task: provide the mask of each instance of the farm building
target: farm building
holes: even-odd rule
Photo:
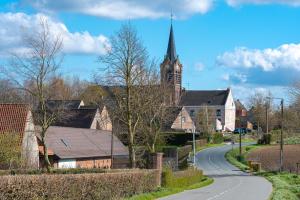
[[[37,139],[34,132],[34,124],[31,111],[28,105],[24,104],[0,104],[0,134],[7,133],[12,133],[19,134],[20,136],[21,152],[22,156],[25,160],[28,167],[33,168],[39,168],[38,150]]]
[[[49,153],[51,162],[54,168],[111,168],[111,143],[112,135],[110,131],[99,130],[95,129],[88,129],[78,128],[62,127],[52,126],[47,130],[46,137],[46,144],[49,149]],[[113,151],[114,163],[119,167],[127,167],[125,166],[120,166],[120,161],[123,159],[128,159],[128,152],[127,148],[123,145],[117,137],[113,136]],[[41,145],[40,147],[41,165],[43,165],[42,158],[43,153]],[[37,130],[37,137],[40,138],[38,134],[38,127]]]

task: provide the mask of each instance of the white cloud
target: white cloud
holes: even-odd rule
[[[221,77],[221,79],[225,81],[229,81],[230,79],[230,75],[228,74],[223,74]]]
[[[234,7],[237,6],[244,4],[281,4],[293,6],[300,6],[300,0],[226,0],[229,5]]]
[[[205,66],[203,63],[199,62],[195,64],[195,69],[200,72],[204,70]]]
[[[254,49],[250,49],[243,47],[236,48],[233,52],[225,52],[224,54],[217,57],[217,64],[221,66],[235,67],[250,68],[261,68],[265,71],[272,71],[278,69],[282,69],[286,68],[293,69],[300,71],[300,44],[285,44],[273,49],[269,48],[264,50]]]
[[[10,52],[20,52],[24,51],[24,47],[22,43],[22,34],[31,33],[40,28],[39,22],[41,18],[46,19],[48,23],[49,27],[51,33],[56,35],[59,34],[63,37],[63,51],[66,53],[91,54],[101,54],[105,53],[105,47],[109,45],[108,39],[103,35],[93,36],[88,31],[82,32],[70,32],[64,24],[53,19],[48,16],[42,14],[28,15],[24,13],[0,13],[0,55],[4,55]]]
[[[84,0],[86,1],[80,0],[42,0],[23,0],[24,3],[28,4],[28,3],[38,10],[54,12],[64,11],[67,12],[75,12],[90,15],[102,17],[106,17],[116,19],[150,18],[156,18],[169,17],[172,9],[176,17],[186,17],[193,14],[199,13],[203,14],[207,12],[212,8],[214,0],[151,0]]]

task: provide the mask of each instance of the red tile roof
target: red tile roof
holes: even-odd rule
[[[25,128],[27,117],[29,110],[29,106],[25,104],[0,104],[0,133],[9,132],[11,132],[20,133],[22,137],[25,130]]]

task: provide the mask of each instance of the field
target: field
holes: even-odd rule
[[[261,147],[250,152],[247,156],[247,160],[251,160],[256,161],[261,163],[263,169],[267,171],[277,171],[279,168],[279,161],[280,149],[279,145],[275,145],[273,146]],[[284,159],[283,161],[284,165],[283,167],[284,171],[290,172],[294,172],[295,173],[297,169],[297,167],[296,163],[300,163],[300,143],[296,145],[284,145]]]

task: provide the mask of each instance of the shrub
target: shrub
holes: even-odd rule
[[[266,145],[271,144],[272,136],[271,134],[265,134],[262,136],[263,137],[259,139],[257,143],[259,144]]]
[[[20,138],[20,134],[14,133],[0,133],[0,169],[4,169],[19,168],[21,165],[21,153]]]
[[[119,199],[140,193],[153,191],[157,188],[159,171],[157,170],[129,170],[125,172],[86,174],[73,174],[29,175],[3,176],[0,177],[0,199],[5,199],[9,200],[17,199],[21,200],[24,199],[97,199],[101,200],[112,199]]]
[[[194,168],[189,168],[186,170],[182,171],[174,172],[170,169],[166,169],[163,171],[162,180],[162,186],[169,188],[177,188],[186,187],[192,185],[201,181],[204,177],[202,171],[199,170]]]
[[[181,132],[166,132],[162,134],[165,139],[166,145],[172,145],[179,146],[183,146],[187,144],[187,142],[193,140],[193,134],[189,133]],[[199,135],[197,134],[195,135],[196,139],[201,139]]]
[[[216,133],[212,135],[212,142],[215,144],[219,144],[223,142],[224,142],[224,138],[222,133]]]

